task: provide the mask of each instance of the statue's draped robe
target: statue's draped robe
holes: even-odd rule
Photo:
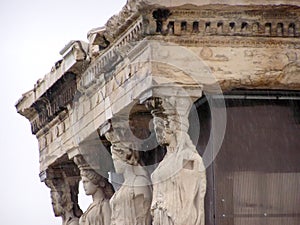
[[[139,212],[136,212],[136,208],[134,200],[136,196],[135,197],[134,187],[137,176],[131,178],[129,182],[125,181],[121,187],[113,196],[110,201],[111,209],[112,210],[111,225],[150,225],[151,221],[150,208],[151,200],[145,202],[138,207]],[[137,221],[138,215],[142,215],[142,221]],[[143,179],[148,179],[148,175],[143,175]],[[151,187],[145,186],[146,189]]]
[[[88,208],[80,218],[79,223],[79,225],[105,225],[104,222],[104,216],[111,216],[109,215],[104,215],[103,210],[103,206],[105,205],[109,205],[109,200],[105,199],[102,200],[94,201]]]
[[[204,198],[206,191],[206,178],[205,171],[202,159],[192,144],[189,141],[187,145],[185,142],[182,146],[178,146],[175,152],[167,153],[167,154],[152,174],[153,190],[152,213],[154,218],[153,225],[204,225]]]
[[[76,216],[75,218],[70,218],[66,221],[62,224],[64,225],[78,225],[79,224],[79,220]]]

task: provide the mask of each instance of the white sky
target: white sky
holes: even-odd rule
[[[16,113],[15,104],[22,94],[33,88],[35,82],[49,72],[54,63],[60,59],[59,51],[71,40],[82,40],[87,41],[86,34],[90,29],[104,25],[108,18],[119,11],[127,0],[96,1],[98,0],[73,1],[69,0],[45,0],[41,1],[35,0],[0,0],[0,27],[1,51],[0,55],[1,73],[0,91],[1,115],[0,168],[1,183],[0,188],[0,223],[7,225],[61,225],[61,218],[55,218],[52,209],[50,197],[50,190],[44,184],[39,181],[39,162],[37,141],[35,136],[31,135],[30,125],[27,119]],[[85,209],[90,199],[86,200],[82,193],[80,196],[82,209]]]

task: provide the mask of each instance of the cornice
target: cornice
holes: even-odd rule
[[[63,59],[57,61],[53,67],[51,68],[51,72],[45,75],[43,79],[39,79],[35,85],[33,89],[23,94],[22,98],[17,101],[16,105],[17,111],[22,115],[31,120],[33,115],[29,112],[35,102],[42,99],[53,86],[61,80],[63,80],[66,74],[73,74],[77,75],[83,72],[87,66],[89,62],[87,56],[87,43],[80,41],[70,41],[64,48],[61,52]]]

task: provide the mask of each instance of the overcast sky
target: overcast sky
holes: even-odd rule
[[[87,41],[86,34],[92,28],[103,26],[109,17],[118,12],[126,2],[126,0],[113,0],[109,1],[91,0],[80,1],[72,0],[45,0],[41,1],[35,0],[0,0],[0,7],[1,51],[0,55],[1,73],[1,96],[1,117],[1,134],[0,149],[1,153],[0,172],[1,177],[0,194],[0,205],[1,225],[61,225],[61,218],[55,218],[51,207],[50,190],[44,184],[39,181],[39,161],[37,140],[31,133],[29,121],[16,113],[15,104],[22,94],[33,88],[34,83],[48,73],[55,62],[62,58],[58,52],[71,40],[82,40]],[[85,198],[81,193],[80,199],[83,210],[91,200]]]

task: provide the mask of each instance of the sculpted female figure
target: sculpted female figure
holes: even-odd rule
[[[154,116],[154,126],[158,141],[160,145],[166,146],[167,152],[164,158],[160,163],[151,176],[153,187],[153,199],[151,207],[151,211],[153,216],[153,225],[204,225],[204,198],[206,190],[206,179],[204,166],[201,158],[187,133],[188,128],[188,124],[182,124],[182,121],[177,114],[170,114],[165,117]]]
[[[151,223],[150,209],[151,201],[151,194],[150,183],[148,179],[148,175],[146,171],[138,164],[138,154],[131,150],[120,150],[112,149],[112,155],[115,168],[117,173],[122,173],[124,177],[124,182],[119,190],[115,193],[110,202],[112,210],[112,225],[150,225]]]
[[[123,174],[124,178],[124,182],[118,191],[116,191],[110,201],[111,208],[112,210],[111,225],[150,225],[151,223],[150,207],[151,203],[151,190],[147,172],[140,164],[139,160],[140,160],[138,152],[132,150],[122,142],[120,142],[120,132],[117,137],[112,131],[106,134],[107,139],[112,143],[111,149],[114,166],[117,173]]]
[[[93,201],[92,203],[80,218],[79,223],[81,225],[110,225],[110,218],[111,212],[109,204],[109,200],[113,194],[113,189],[112,185],[108,182],[106,178],[102,177],[93,170],[87,170],[83,169],[85,170],[81,170],[81,174],[83,185],[86,195],[92,195]]]
[[[78,193],[78,187],[79,179],[72,179],[71,183],[64,172],[58,177],[54,177],[45,180],[46,185],[51,189],[51,197],[53,210],[56,217],[62,217],[62,225],[79,225],[79,217],[83,214],[79,206],[77,197]]]
[[[51,190],[51,194],[52,204],[55,216],[61,216],[62,218],[62,224],[65,225],[77,225],[79,224],[78,220],[79,221],[78,217],[75,215],[74,210],[73,204],[70,198],[70,193],[66,193],[66,191],[62,190]],[[81,215],[80,213],[79,217]]]

